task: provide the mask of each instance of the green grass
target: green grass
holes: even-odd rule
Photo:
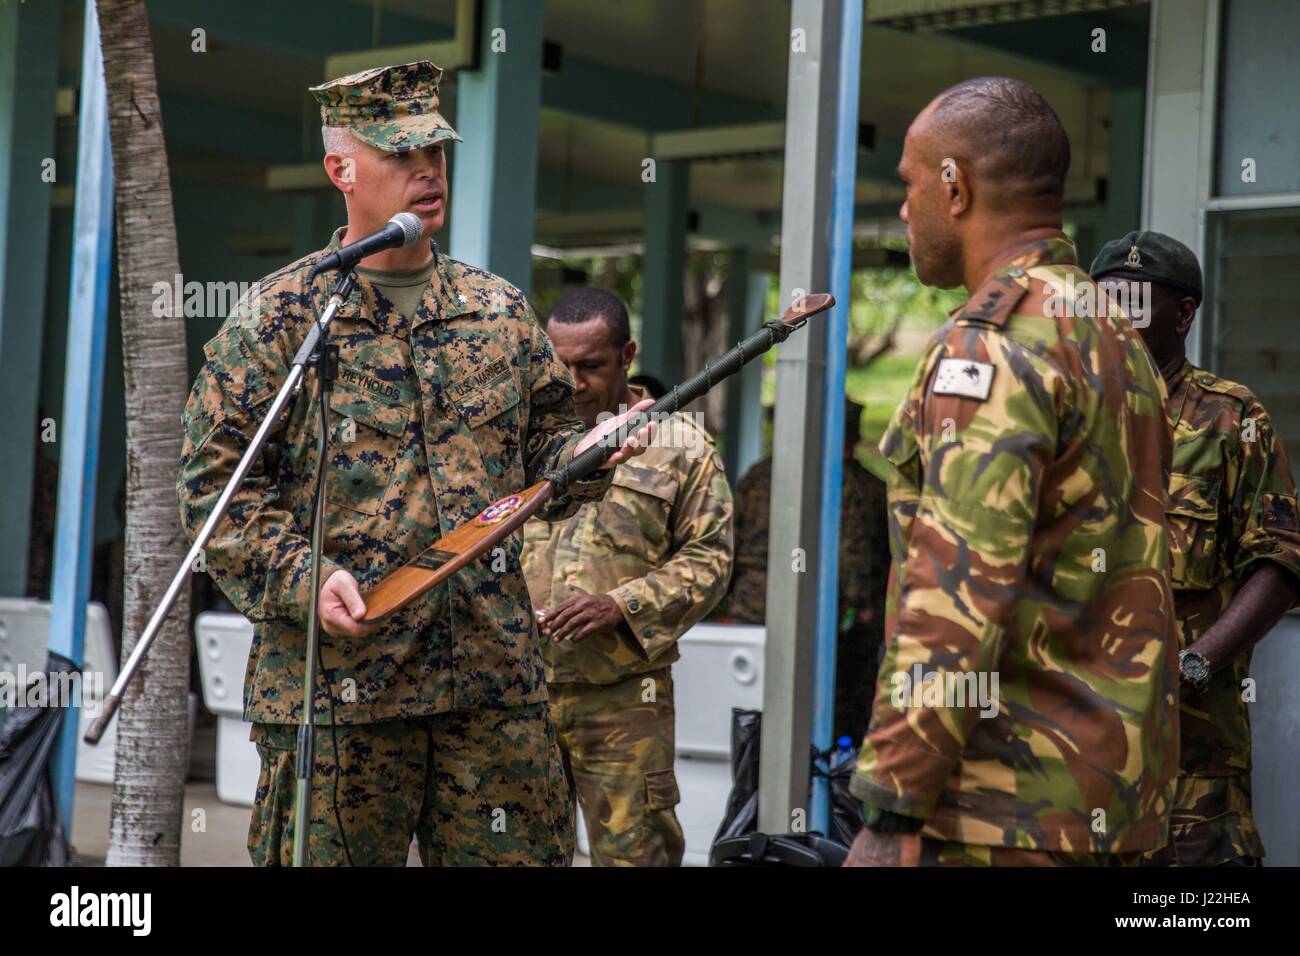
[[[905,395],[920,357],[919,353],[889,353],[882,356],[865,369],[850,369],[846,378],[846,396],[866,407],[861,420],[861,439],[857,447],[857,460],[879,477],[885,479],[885,464],[877,450],[878,444],[899,403]],[[774,353],[768,353],[767,362],[770,367],[764,381],[763,404],[770,407],[775,398]]]
[[[866,406],[862,418],[862,440],[857,449],[857,459],[878,477],[885,478],[885,465],[876,448],[897,406],[906,393],[920,356],[916,353],[904,354],[890,353],[880,357],[867,368],[849,370],[846,381],[846,394],[853,400]]]

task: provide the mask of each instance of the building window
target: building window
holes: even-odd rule
[[[1300,360],[1300,288],[1294,278],[1300,274],[1300,207],[1212,212],[1207,214],[1206,247],[1206,295],[1202,312],[1204,365],[1226,378],[1243,383],[1260,398],[1288,452],[1294,471],[1300,466]]]
[[[1218,134],[1215,191],[1218,196],[1238,196],[1300,192],[1300,122],[1296,121],[1295,91],[1300,87],[1300,32],[1292,28],[1297,14],[1295,0],[1234,0],[1224,4],[1220,48],[1222,56],[1218,100]]]

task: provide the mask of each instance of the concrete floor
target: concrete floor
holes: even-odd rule
[[[186,784],[184,818],[187,823],[181,841],[181,866],[251,866],[245,843],[250,817],[250,808],[224,803],[217,799],[215,782],[201,781]],[[76,855],[83,865],[103,865],[108,849],[112,786],[82,782],[76,786],[72,843]],[[188,825],[195,809],[203,809],[205,816],[205,831],[192,833]]]
[[[215,726],[200,718],[195,729],[190,778],[185,787],[184,816],[185,825],[181,841],[181,866],[251,867],[246,845],[251,808],[218,800],[215,783]],[[102,866],[107,855],[111,812],[112,785],[79,782],[76,788],[72,842],[75,857],[80,865]],[[189,825],[195,809],[204,810],[205,828],[203,832],[192,832]],[[408,866],[420,866],[414,844],[407,862]],[[589,858],[577,853],[574,866],[590,866]]]

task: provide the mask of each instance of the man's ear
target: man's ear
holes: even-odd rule
[[[332,153],[327,153],[323,160],[324,169],[332,184],[342,192],[349,195],[354,189],[357,174],[355,157]]]
[[[1180,337],[1187,334],[1194,320],[1197,309],[1197,304],[1195,298],[1191,296],[1182,296],[1178,302],[1178,320],[1176,326],[1176,331]]]
[[[625,371],[629,370],[637,351],[637,343],[633,340],[629,339],[622,349],[622,364]]]
[[[969,210],[971,203],[970,182],[966,169],[953,158],[947,157],[941,161],[941,184],[950,215],[955,219]]]

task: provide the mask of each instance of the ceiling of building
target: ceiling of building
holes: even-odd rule
[[[625,115],[587,114],[581,96],[543,105],[540,148],[541,174],[550,186],[541,212],[552,215],[581,210],[586,182],[612,187],[605,194],[635,210],[641,163],[649,146],[641,106],[672,97],[685,129],[701,118],[700,103],[711,103],[714,115],[733,112],[780,119],[784,115],[791,4],[785,0],[546,0],[544,33],[561,51],[560,72],[581,67],[586,75],[615,77],[629,93]],[[211,114],[207,143],[202,128],[187,132],[186,151],[209,149],[216,155],[284,156],[300,162],[318,155],[318,121],[306,87],[322,80],[325,56],[359,49],[447,39],[452,31],[456,0],[315,0],[311,3],[278,2],[237,16],[196,0],[150,4],[156,61],[164,101],[182,104],[186,113]],[[894,203],[901,193],[891,171],[909,121],[939,90],[974,75],[1003,74],[1023,78],[1042,91],[1058,112],[1073,143],[1072,193],[1087,200],[1107,171],[1109,92],[1116,84],[1143,85],[1148,6],[1138,5],[988,26],[975,25],[945,32],[903,30],[867,24],[864,28],[859,103],[861,122],[874,128],[877,152],[860,152],[859,203]],[[695,164],[691,179],[691,202],[762,212],[780,210],[783,166],[778,156]],[[80,29],[65,37],[65,72],[76,69]],[[1091,53],[1094,32],[1100,25],[1110,37],[1111,53]],[[455,115],[456,77],[449,73],[443,86],[446,111]],[[193,52],[193,30],[204,28],[206,51]],[[69,18],[78,20],[80,4],[68,1]]]

